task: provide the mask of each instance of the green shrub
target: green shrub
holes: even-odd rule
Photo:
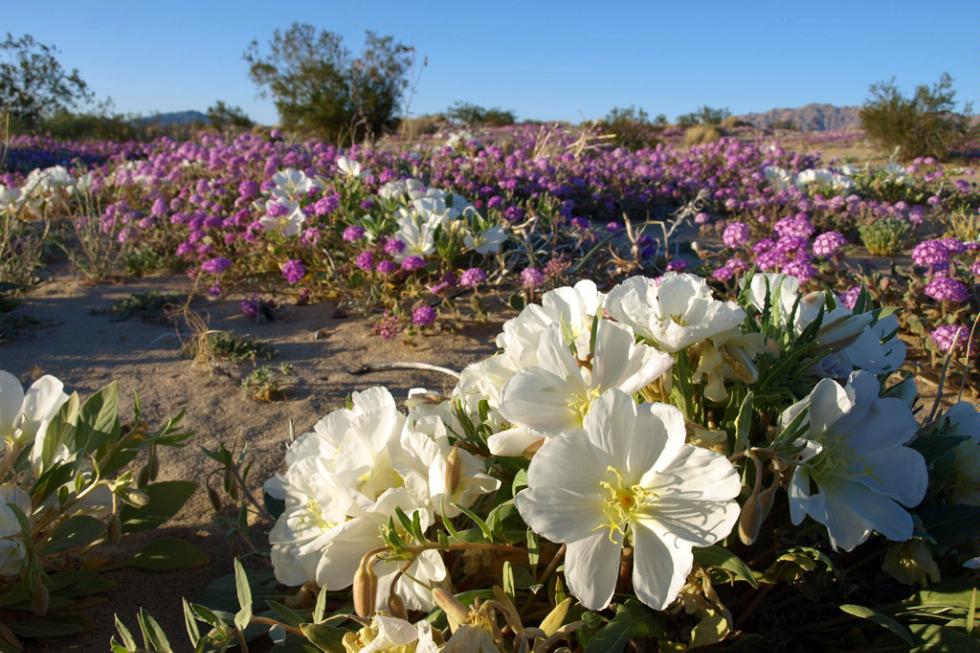
[[[924,156],[931,156],[941,159],[947,157],[952,148],[964,138],[969,128],[969,120],[966,115],[957,112],[953,80],[948,74],[944,74],[933,87],[918,85],[913,96],[907,97],[900,91],[893,80],[874,84],[870,87],[871,97],[861,110],[860,115],[863,128],[870,140],[883,147],[898,150],[898,155],[906,160]],[[963,113],[970,113],[971,107],[967,104]]]
[[[464,102],[457,102],[447,110],[446,115],[449,120],[468,126],[502,126],[511,125],[516,122],[516,117],[513,111],[502,109],[498,107],[485,108],[475,104]]]
[[[893,256],[899,253],[904,249],[910,230],[910,224],[903,220],[892,218],[887,218],[861,225],[858,229],[862,242],[870,253],[877,256]]]
[[[220,131],[243,131],[251,129],[255,124],[241,108],[237,106],[229,106],[219,99],[216,103],[207,109],[206,113],[209,125]]]
[[[651,122],[646,111],[632,106],[626,108],[615,107],[597,125],[604,131],[614,135],[613,144],[633,150],[652,147],[661,142],[660,135],[666,120],[665,115],[658,116],[658,122]]]
[[[413,61],[413,48],[397,42],[390,36],[380,36],[370,31],[366,32],[364,49],[360,57],[353,59],[338,33],[317,29],[309,24],[294,23],[286,31],[275,30],[266,54],[254,40],[243,57],[250,66],[250,77],[260,87],[262,95],[272,95],[283,128],[314,134],[336,142],[348,139],[354,141],[377,136],[397,125],[396,113],[408,81],[407,75]]]
[[[698,125],[719,125],[732,114],[728,108],[714,108],[706,106],[702,106],[695,112],[680,115],[677,120],[677,126],[688,127]]]

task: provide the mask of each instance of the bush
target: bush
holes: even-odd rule
[[[687,127],[698,125],[719,125],[732,114],[728,108],[712,108],[707,106],[703,106],[694,112],[680,115],[677,120],[678,126]]]
[[[243,131],[251,129],[255,124],[240,107],[227,105],[219,99],[214,105],[208,108],[206,113],[209,125],[220,131]]]
[[[731,129],[747,127],[753,127],[752,123],[735,116],[727,116],[720,122],[720,126],[724,129]]]
[[[957,112],[952,76],[944,73],[938,82],[931,87],[924,85],[917,86],[913,97],[907,97],[900,91],[893,80],[874,84],[870,87],[871,97],[860,111],[862,126],[869,139],[883,147],[898,150],[898,155],[905,160],[926,156],[944,159],[954,146],[965,137],[969,128],[969,120],[966,115]],[[971,107],[967,104],[963,113],[970,113]]]
[[[722,137],[722,131],[713,125],[697,125],[689,127],[685,132],[684,137],[684,142],[685,146],[701,145],[716,141]]]
[[[667,118],[661,114],[657,117],[658,122],[651,122],[645,110],[631,106],[627,108],[614,107],[598,125],[603,131],[611,132],[615,137],[613,144],[633,150],[655,146],[661,141],[659,137]]]
[[[315,134],[335,142],[347,139],[354,141],[377,136],[397,125],[396,111],[407,84],[407,75],[413,59],[413,49],[395,41],[392,36],[379,36],[369,30],[366,34],[364,50],[359,58],[353,59],[338,33],[318,30],[310,24],[293,23],[287,31],[274,30],[267,54],[262,52],[257,41],[252,42],[243,57],[250,65],[250,75],[263,94],[272,96],[284,128]]]
[[[444,117],[440,114],[426,115],[415,117],[404,117],[399,122],[398,134],[401,138],[409,140],[415,140],[423,136],[435,134],[446,121]]]
[[[516,123],[516,117],[513,111],[502,109],[498,107],[485,108],[475,104],[458,101],[446,111],[446,115],[449,120],[468,126],[505,126]]]

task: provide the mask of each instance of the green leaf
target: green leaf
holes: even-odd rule
[[[123,644],[128,650],[132,650],[136,649],[136,643],[130,631],[118,616],[119,615],[114,615],[115,625]]]
[[[759,587],[754,572],[747,564],[732,552],[719,545],[714,545],[709,547],[697,548],[693,549],[694,559],[702,567],[722,569],[732,574],[737,578],[748,583],[753,587]]]
[[[884,628],[908,644],[912,644],[913,640],[912,635],[907,628],[893,618],[870,608],[864,606],[853,604],[843,604],[838,607],[844,612],[858,618],[870,621]]]
[[[140,532],[155,529],[177,514],[197,488],[197,483],[190,481],[178,481],[161,482],[148,485],[141,489],[149,496],[149,502],[145,506],[138,508],[126,504],[122,509],[120,515],[123,533]]]
[[[209,561],[208,556],[196,546],[188,542],[174,538],[161,538],[152,542],[128,559],[109,565],[104,569],[109,570],[124,568],[136,568],[154,571],[163,571],[196,567],[206,565]]]
[[[750,441],[750,436],[752,424],[753,406],[753,395],[751,391],[747,393],[741,404],[739,410],[735,423],[735,441],[733,451],[737,452],[747,447]]]
[[[492,543],[493,539],[492,531],[486,522],[472,511],[458,504],[453,504],[454,506],[473,521],[480,530],[486,540]]]
[[[107,535],[107,526],[102,521],[87,515],[76,515],[62,522],[55,530],[47,544],[41,546],[41,551],[45,554],[51,554],[78,547],[83,547]]]
[[[82,405],[79,415],[77,436],[79,453],[85,454],[95,451],[119,436],[119,425],[117,420],[119,395],[117,382],[113,382],[92,396]]]
[[[584,653],[622,653],[630,639],[632,618],[628,610],[619,609],[614,617],[604,626],[590,638],[584,649]]]
[[[927,435],[922,437],[917,438],[908,445],[919,452],[924,458],[930,467],[944,454],[952,450],[964,442],[970,439],[968,436],[944,435]]]
[[[23,638],[42,638],[63,637],[80,633],[92,629],[92,624],[83,616],[76,614],[58,614],[13,621],[4,624],[16,635]]]
[[[301,624],[300,629],[310,642],[314,644],[318,649],[327,653],[345,653],[345,648],[342,641],[345,631],[323,624]]]
[[[252,614],[252,599],[251,592],[247,575],[239,560],[235,557],[234,564],[234,568],[236,587],[236,592],[240,609],[235,615],[234,620],[235,625],[240,631],[244,631],[248,626],[251,620]]]
[[[156,653],[172,653],[172,649],[165,632],[156,620],[142,608],[140,608],[137,617],[139,625],[144,641],[144,647]]]
[[[277,620],[289,626],[298,627],[306,621],[305,615],[299,613],[282,603],[272,600],[267,600],[266,604],[271,612]],[[321,594],[326,594],[326,592],[321,592]]]
[[[923,653],[941,651],[945,653],[975,653],[980,647],[980,640],[953,628],[932,624],[911,624],[909,629],[915,638],[916,646],[906,649],[911,653]]]
[[[939,583],[934,583],[916,593],[915,597],[906,602],[912,605],[935,607],[946,607],[968,609],[971,603],[972,591],[977,586],[971,578],[957,578],[943,581]]]
[[[317,623],[322,622],[325,616],[326,608],[327,592],[322,588],[318,593],[312,616],[314,622]]]
[[[201,638],[200,630],[194,613],[189,602],[184,598],[182,598],[182,607],[186,630],[192,645],[196,647]]]
[[[954,546],[980,536],[980,506],[970,505],[935,505],[916,511],[916,515],[920,518],[926,530],[941,546]]]

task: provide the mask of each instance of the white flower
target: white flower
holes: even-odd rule
[[[828,187],[834,190],[845,191],[854,188],[854,181],[845,174],[837,173],[827,169],[810,169],[802,171],[795,176],[795,184],[799,187],[804,187],[810,185],[816,185]]]
[[[347,632],[343,637],[344,649],[349,653],[438,653],[439,648],[434,641],[431,624],[423,618],[416,624],[394,617],[379,614],[372,617],[371,623],[356,632]]]
[[[294,201],[270,200],[270,203],[274,201],[286,207],[288,212],[284,215],[277,217],[266,215],[259,219],[260,225],[267,231],[279,231],[283,236],[292,237],[299,234],[306,220],[306,216],[299,204]]]
[[[8,503],[16,506],[29,519],[32,513],[30,496],[14,484],[0,486],[0,576],[9,576],[17,574],[22,567],[26,553],[26,549],[24,545],[21,525]]]
[[[396,506],[412,519],[417,513],[423,531],[432,524],[431,513],[419,505],[415,497],[405,487],[387,490],[372,504],[354,504],[353,516],[342,523],[325,536],[325,542],[319,553],[316,580],[319,585],[334,590],[346,588],[352,584],[356,570],[364,554],[371,550],[386,546],[380,532],[393,518],[397,528],[401,526],[395,515]],[[441,557],[436,550],[425,550],[407,568],[397,584],[396,591],[409,610],[430,610],[434,605],[430,591],[425,585],[438,585],[446,579],[447,572]],[[394,582],[403,564],[404,560],[383,560],[373,567],[378,578],[377,609],[384,610]]]
[[[555,435],[567,430],[580,428],[593,402],[607,389],[616,388],[628,393],[635,393],[671,369],[674,360],[668,355],[644,344],[636,344],[632,329],[603,319],[598,325],[594,352],[580,351],[573,354],[558,325],[551,326],[541,338],[537,352],[538,366],[522,370],[509,380],[504,389],[499,412],[512,423],[550,435]]]
[[[320,189],[324,186],[318,181],[310,178],[302,171],[288,168],[280,171],[272,176],[272,181],[275,186],[271,191],[272,195],[280,199],[296,200],[304,198],[311,190]]]
[[[357,161],[344,156],[341,156],[336,159],[336,164],[339,171],[345,175],[352,178],[360,178],[362,174],[361,164]]]
[[[820,291],[799,295],[799,279],[792,276],[768,273],[753,275],[749,290],[749,298],[757,310],[763,312],[768,298],[772,318],[776,324],[786,325],[794,310],[792,330],[799,335],[820,316],[821,309],[825,310],[815,343],[828,351],[811,371],[820,376],[843,378],[855,369],[863,369],[878,374],[894,371],[901,367],[908,347],[898,338],[893,337],[899,326],[896,318],[892,315],[876,320],[871,312],[855,314],[838,300],[834,309],[827,308],[827,294]]]
[[[738,327],[745,318],[745,312],[734,303],[715,300],[705,279],[684,273],[668,273],[654,280],[639,276],[631,277],[613,288],[608,294],[605,309],[617,320],[632,327],[637,334],[650,340],[661,349],[673,353],[711,337]]]
[[[398,230],[394,233],[395,238],[405,244],[404,249],[393,257],[400,262],[410,256],[427,256],[435,252],[435,234],[440,222],[438,215],[434,220],[427,219],[420,214],[402,209],[397,220]]]
[[[693,566],[692,546],[709,546],[729,535],[740,510],[735,500],[741,488],[738,472],[722,454],[685,444],[685,420],[678,409],[664,404],[636,404],[626,393],[611,389],[600,398],[585,419],[584,430],[567,432],[547,440],[532,460],[528,472],[528,487],[514,499],[521,515],[530,528],[550,541],[566,543],[565,574],[569,590],[589,609],[602,609],[610,603],[619,575],[622,547],[628,543],[634,548],[632,583],[638,599],[657,610],[664,609],[677,595]]]
[[[495,225],[490,227],[481,233],[475,235],[471,233],[467,233],[464,238],[464,244],[467,249],[474,251],[480,254],[496,254],[507,240],[508,236],[501,226]]]
[[[827,527],[831,545],[849,552],[863,542],[875,531],[894,541],[907,541],[913,533],[913,519],[903,507],[914,507],[923,499],[928,483],[926,464],[921,454],[905,445],[916,436],[918,425],[908,405],[900,398],[879,397],[880,385],[873,373],[859,371],[851,374],[845,387],[830,379],[821,379],[807,398],[785,410],[780,420],[785,427],[803,410],[808,408],[807,432],[800,443],[807,446],[809,453],[802,457],[793,475],[789,489],[790,512],[793,524],[799,524],[807,514]],[[814,482],[819,492],[810,492]]]
[[[69,398],[63,391],[63,384],[55,377],[46,375],[34,382],[25,394],[19,381],[10,373],[0,370],[0,439],[23,444],[31,444],[36,439],[43,440],[48,424]]]
[[[518,316],[507,321],[496,339],[496,345],[520,368],[537,365],[537,349],[541,336],[550,325],[558,323],[566,339],[575,345],[578,351],[588,351],[593,319],[602,309],[605,297],[591,280],[582,279],[574,285],[554,289],[545,293],[541,299],[541,304],[528,304]]]
[[[0,212],[12,207],[15,207],[20,197],[20,190],[15,187],[7,187],[0,183]]]
[[[946,422],[949,429],[946,434],[952,436],[969,437],[954,449],[954,473],[952,502],[962,504],[980,505],[980,413],[968,402],[959,402],[947,410],[942,420]]]

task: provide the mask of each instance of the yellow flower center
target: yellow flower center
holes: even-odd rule
[[[652,491],[637,484],[628,483],[620,470],[611,466],[607,468],[606,480],[600,481],[599,486],[606,495],[602,510],[607,522],[596,528],[608,529],[610,540],[616,541],[614,535],[618,532],[625,538],[630,522],[639,517],[649,514],[651,501],[658,496]]]
[[[307,501],[307,512],[306,521],[311,525],[322,530],[328,530],[337,524],[328,521],[324,518],[320,504],[314,498],[310,497]]]
[[[601,389],[596,387],[594,388],[588,388],[584,393],[580,394],[574,395],[569,399],[568,404],[569,408],[578,415],[579,421],[583,421],[588,412],[593,401],[597,399],[601,394]]]

